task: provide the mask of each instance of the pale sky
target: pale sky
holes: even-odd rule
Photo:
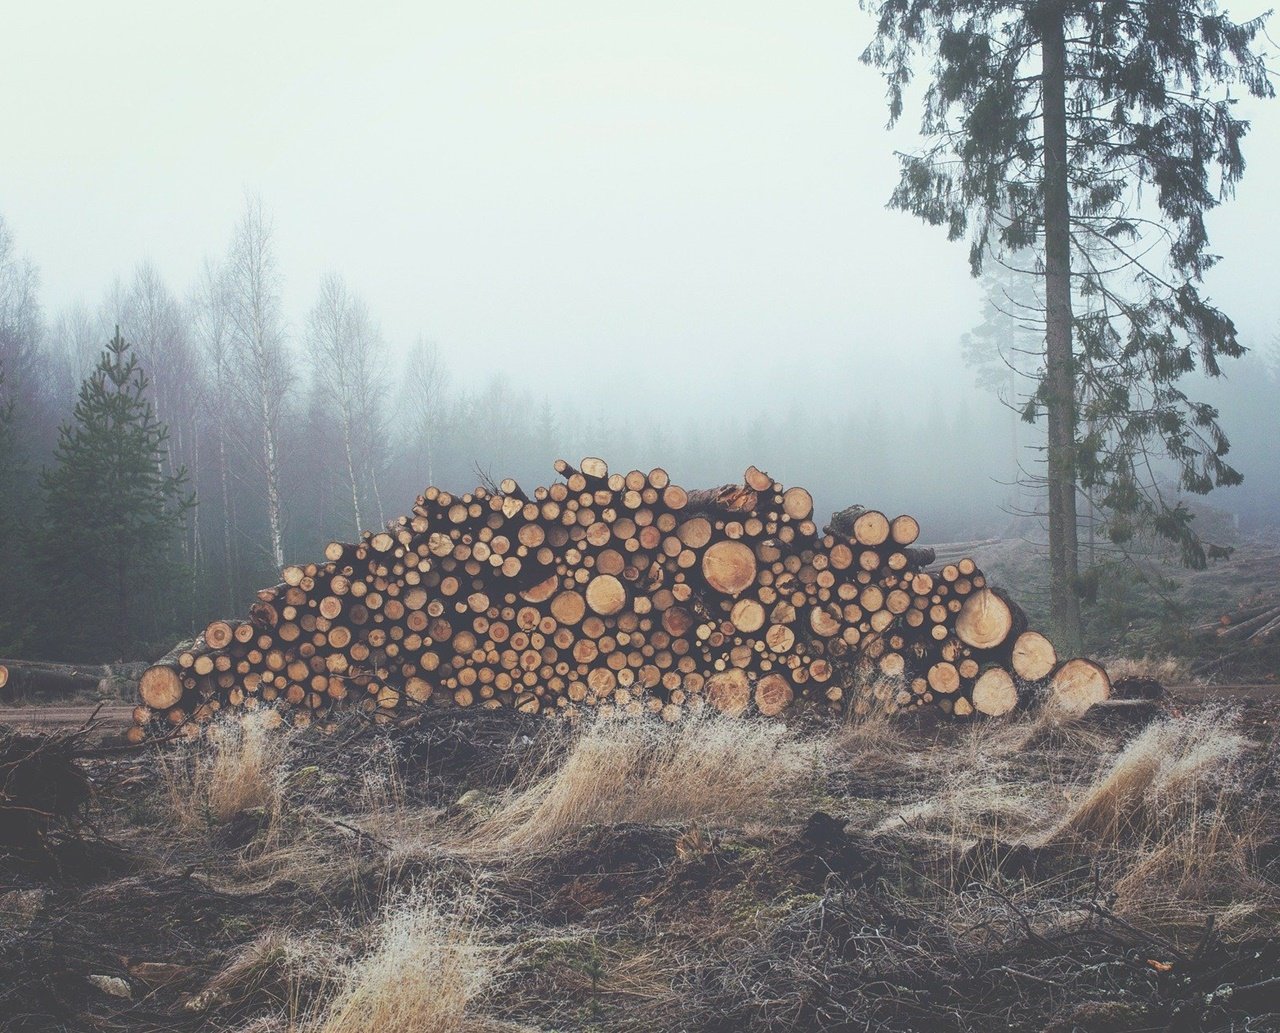
[[[182,295],[205,255],[222,255],[247,191],[257,192],[274,216],[289,319],[297,330],[326,270],[340,270],[365,297],[397,347],[427,334],[465,379],[500,370],[541,390],[583,391],[668,390],[695,405],[728,378],[741,405],[765,404],[776,390],[837,406],[848,384],[885,378],[886,390],[910,391],[902,376],[919,363],[959,369],[958,337],[977,319],[979,292],[967,274],[966,247],[884,205],[897,176],[891,147],[912,145],[914,118],[889,135],[881,77],[857,60],[874,27],[852,0],[617,3],[583,0],[331,4],[308,2],[5,2],[0,50],[0,211],[42,274],[47,313],[78,299],[96,307],[113,278],[149,258]],[[1259,106],[1245,152],[1251,164],[1238,197],[1209,223],[1215,249],[1227,256],[1209,287],[1254,344],[1273,338],[1280,315],[1280,103]],[[1263,8],[1253,2],[1230,6],[1238,18]]]

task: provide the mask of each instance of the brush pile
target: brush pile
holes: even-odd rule
[[[53,857],[54,835],[74,820],[90,798],[91,788],[88,777],[76,761],[82,743],[80,733],[28,734],[0,726],[0,871],[12,860],[43,861]]]
[[[132,738],[140,742],[152,727],[197,727],[223,709],[271,706],[294,724],[305,725],[351,706],[387,722],[429,705],[560,713],[586,707],[658,713],[668,721],[708,704],[725,713],[777,715],[800,697],[834,709],[895,711],[932,705],[955,717],[1005,714],[1036,692],[1078,711],[1109,695],[1110,686],[1103,668],[1083,658],[1059,663],[1053,646],[968,558],[931,569],[933,550],[915,548],[917,520],[860,507],[842,510],[820,531],[814,521],[812,496],[802,487],[785,488],[753,466],[740,484],[690,492],[673,484],[664,470],[610,474],[603,460],[588,457],[575,467],[557,460],[560,481],[527,494],[511,479],[457,497],[432,486],[416,500],[413,512],[352,544],[330,543],[323,562],[285,567],[280,585],[260,591],[246,621],[214,620],[195,641],[180,646],[143,673]]]

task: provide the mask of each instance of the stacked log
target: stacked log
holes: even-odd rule
[[[611,474],[602,459],[586,458],[576,466],[556,461],[561,480],[526,494],[513,480],[458,496],[431,486],[416,501],[411,513],[353,543],[330,543],[322,561],[284,567],[281,584],[260,591],[246,619],[212,621],[195,641],[178,647],[144,672],[132,738],[140,742],[153,727],[197,727],[222,710],[271,706],[294,724],[305,725],[352,706],[382,721],[394,721],[424,706],[512,708],[525,713],[569,713],[585,708],[660,715],[669,722],[709,704],[724,713],[777,715],[802,699],[836,710],[898,710],[933,705],[955,716],[1006,713],[1035,690],[1050,688],[1060,665],[1045,637],[1028,631],[1023,613],[967,558],[932,570],[933,551],[916,548],[917,521],[861,507],[841,511],[819,531],[809,491],[781,485],[753,466],[740,484],[686,492],[661,469]]]

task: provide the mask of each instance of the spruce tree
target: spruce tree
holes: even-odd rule
[[[39,532],[50,629],[59,627],[66,653],[98,658],[130,654],[143,641],[157,615],[165,624],[165,601],[171,599],[176,565],[175,546],[194,497],[186,492],[186,470],[165,474],[167,428],[159,421],[147,396],[149,382],[136,356],[118,331],[81,387],[71,422],[61,426],[52,469],[43,472],[44,516]]]
[[[1263,58],[1253,47],[1266,21],[1234,22],[1206,0],[862,0],[878,14],[878,34],[862,59],[882,69],[889,86],[890,125],[902,116],[918,59],[927,63],[927,84],[922,92],[921,151],[900,155],[901,178],[889,204],[945,229],[950,240],[969,239],[971,271],[978,276],[986,262],[1032,253],[1031,272],[1043,279],[1044,351],[1024,418],[1048,421],[1045,480],[1049,530],[1051,608],[1057,630],[1069,649],[1079,642],[1077,494],[1087,489],[1109,516],[1108,531],[1117,542],[1148,528],[1177,543],[1187,564],[1202,567],[1210,551],[1195,532],[1188,511],[1161,484],[1167,469],[1184,492],[1201,493],[1242,480],[1225,459],[1229,446],[1214,407],[1189,399],[1178,381],[1192,371],[1218,377],[1222,359],[1244,354],[1234,324],[1203,291],[1202,276],[1218,259],[1209,251],[1205,217],[1240,181],[1245,165],[1240,144],[1249,126],[1234,110],[1233,86],[1259,98],[1275,95]]]

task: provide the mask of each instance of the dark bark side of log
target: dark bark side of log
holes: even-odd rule
[[[62,698],[84,692],[110,691],[116,683],[136,682],[146,664],[85,665],[5,659],[0,661],[0,670],[6,671],[6,676],[0,677],[0,699],[7,702],[35,698]]]
[[[919,569],[930,567],[936,562],[936,553],[934,548],[925,546],[908,546],[899,550],[906,555],[910,566]]]

